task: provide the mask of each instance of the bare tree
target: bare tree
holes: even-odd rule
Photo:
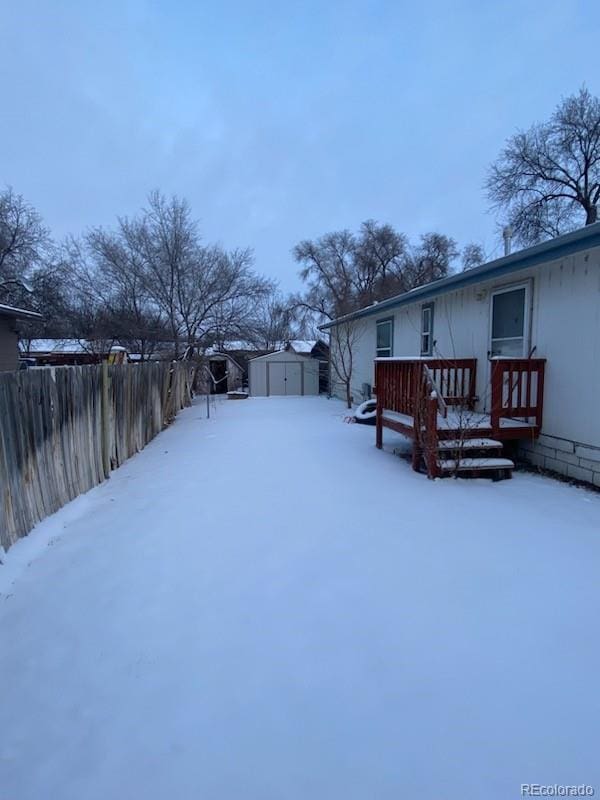
[[[302,337],[302,331],[296,320],[294,313],[293,302],[282,296],[273,286],[268,292],[254,299],[249,310],[249,316],[243,319],[239,338],[253,346],[258,350],[268,351],[277,347],[283,342]]]
[[[412,247],[405,236],[394,230],[392,226],[369,220],[364,222],[356,236],[346,230],[330,233],[314,241],[303,241],[294,248],[294,256],[302,266],[300,277],[306,282],[306,291],[291,299],[291,303],[300,322],[306,327],[317,327],[322,322],[340,318],[361,307],[448,275],[459,252],[455,241],[450,237],[434,232],[422,235],[418,246]],[[330,329],[331,368],[335,381],[343,387],[348,407],[352,404],[352,383],[356,347],[362,331],[360,323],[348,321]]]
[[[317,239],[300,242],[293,250],[294,257],[301,266],[300,276],[307,286],[305,292],[293,299],[295,308],[317,318],[318,322],[333,319],[377,301],[447,275],[458,253],[456,242],[450,237],[434,232],[423,235],[417,247],[411,247],[406,237],[394,230],[392,226],[369,220],[364,222],[356,235],[346,230],[329,233]]]
[[[459,250],[456,241],[451,237],[434,232],[429,232],[421,236],[419,245],[410,250],[405,269],[404,291],[445,277],[452,271],[453,263],[459,254]]]
[[[115,230],[94,229],[87,234],[83,243],[72,241],[70,257],[79,277],[79,294],[83,297],[81,321],[86,318],[85,327],[106,330],[121,339],[136,343],[137,351],[143,355],[150,351],[157,338],[171,342],[175,356],[180,355],[185,347],[238,336],[253,319],[257,303],[274,291],[273,283],[253,272],[253,254],[246,248],[227,252],[218,245],[204,245],[187,201],[174,197],[168,198],[156,191],[149,196],[147,208],[133,218],[119,218]]]
[[[31,205],[9,187],[0,193],[0,302],[22,302],[24,296],[31,293],[27,282],[35,268],[43,264],[50,242],[49,233],[43,224],[40,216]]]
[[[390,224],[380,224],[372,219],[362,223],[355,247],[355,268],[356,274],[354,292],[359,305],[366,305],[378,299],[405,291],[411,287],[407,285],[407,266],[410,261],[410,250],[407,237],[399,233]]]
[[[487,192],[493,207],[500,211],[513,228],[517,239],[526,245],[565,232],[585,223],[589,224],[597,221],[597,205],[600,199],[600,100],[583,87],[577,93],[568,97],[560,103],[548,121],[534,125],[528,131],[520,131],[510,138],[496,162],[491,166],[486,184]]]
[[[355,358],[355,349],[363,334],[363,330],[360,320],[348,320],[348,321],[335,326],[330,329],[330,363],[333,379],[332,383],[340,383],[344,392],[347,408],[351,410],[353,401],[352,388],[352,382],[354,374]]]
[[[135,237],[131,236],[128,222],[123,222],[115,232],[97,228],[89,231],[82,244],[72,241],[71,248],[73,263],[77,265],[78,293],[85,314],[93,311],[92,317],[88,319],[89,336],[101,338],[114,338],[144,359],[154,352],[158,342],[169,338],[160,308],[153,301],[147,286],[144,265]]]
[[[199,249],[192,267],[186,292],[187,299],[182,311],[182,318],[188,342],[211,339],[220,342],[243,337],[255,314],[256,306],[272,293],[274,286],[272,282],[256,274],[253,270],[253,255],[250,249],[239,249],[228,252],[219,247]]]
[[[326,234],[315,241],[305,240],[296,245],[293,250],[294,259],[301,265],[300,276],[307,286],[304,295],[296,299],[297,304],[308,311],[327,319],[333,319],[336,314],[346,313],[355,307],[356,275],[355,255],[356,239],[349,231],[345,230]]]
[[[486,261],[485,255],[482,245],[475,243],[468,243],[463,249],[461,254],[462,268],[465,271],[481,265]]]

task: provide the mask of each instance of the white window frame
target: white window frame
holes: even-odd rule
[[[434,311],[435,305],[433,301],[422,305],[421,308],[421,322],[420,345],[420,352],[421,356],[432,356],[434,344],[433,336],[434,328]],[[427,315],[428,317],[428,327],[425,329],[425,321]],[[426,347],[424,343],[427,336],[428,346]]]
[[[490,295],[489,318],[489,334],[488,338],[489,346],[489,355],[493,358],[502,358],[502,356],[493,356],[493,341],[514,341],[519,338],[523,340],[522,354],[512,358],[527,358],[530,352],[531,334],[532,279],[528,280],[503,286],[491,290]],[[525,289],[524,308],[523,336],[507,338],[500,340],[493,339],[493,319],[494,297],[498,295],[518,290]],[[509,355],[505,358],[511,358]]]
[[[393,357],[394,324],[394,318],[391,317],[383,319],[377,320],[376,325],[376,355],[378,358],[387,357]],[[379,326],[386,324],[390,326],[390,347],[377,347],[378,334]]]

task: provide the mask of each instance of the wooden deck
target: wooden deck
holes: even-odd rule
[[[444,360],[427,358],[411,359],[376,359],[375,371],[377,403],[376,446],[382,448],[384,427],[405,435],[413,440],[413,467],[418,470],[423,462],[430,478],[444,473],[440,451],[440,442],[455,441],[455,462],[460,465],[460,451],[468,439],[494,440],[496,444],[511,440],[528,439],[538,437],[542,422],[545,359],[493,359],[491,363],[491,385],[487,404],[491,410],[487,413],[477,410],[480,400],[476,394],[477,359]]]

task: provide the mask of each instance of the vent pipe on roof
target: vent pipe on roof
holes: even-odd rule
[[[502,233],[504,241],[504,255],[507,256],[511,253],[511,248],[513,233],[513,229],[510,225],[506,225],[503,229]]]

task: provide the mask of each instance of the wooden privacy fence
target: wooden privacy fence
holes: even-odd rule
[[[6,550],[19,538],[25,535],[41,520],[109,476],[110,472],[140,450],[168,424],[182,408],[191,404],[194,367],[190,362],[150,362],[142,364],[117,366],[99,365],[49,368],[0,373],[0,544]]]

